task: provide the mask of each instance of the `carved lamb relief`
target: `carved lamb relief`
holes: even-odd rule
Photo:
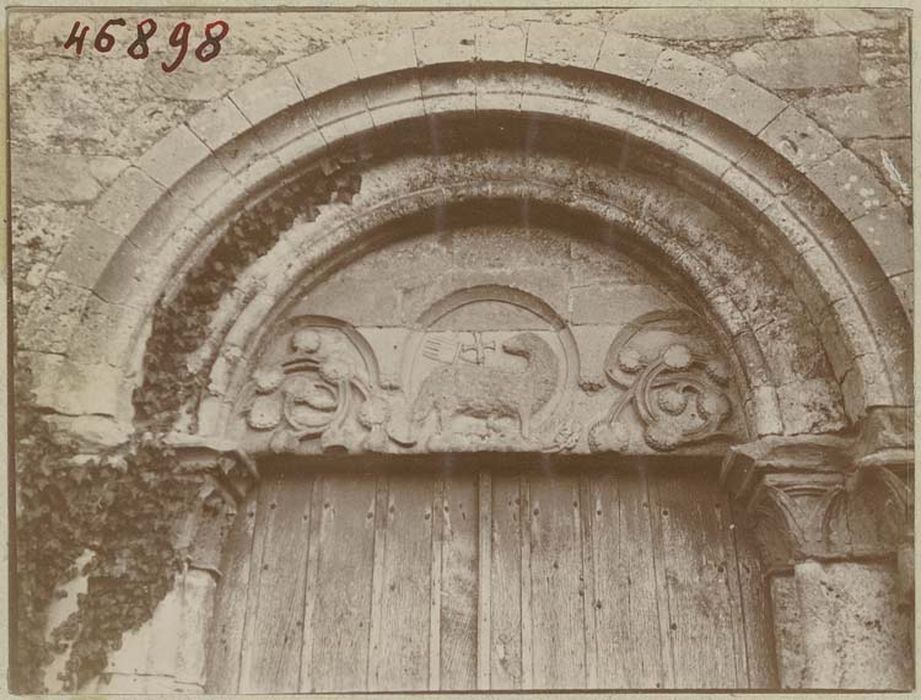
[[[253,453],[390,452],[496,451],[653,453],[703,446],[718,439],[730,440],[737,430],[727,364],[689,309],[649,312],[623,326],[595,325],[590,330],[597,340],[607,339],[608,349],[601,367],[607,386],[587,385],[581,379],[579,344],[571,327],[543,301],[522,291],[493,284],[459,290],[435,302],[413,328],[356,328],[338,319],[299,315],[281,324],[253,366],[237,406],[245,425],[248,449]],[[391,368],[382,381],[380,366]]]

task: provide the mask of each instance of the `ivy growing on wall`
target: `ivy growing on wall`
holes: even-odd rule
[[[206,380],[207,367],[196,373],[189,369],[188,359],[204,342],[211,316],[239,273],[265,253],[297,219],[313,220],[322,204],[335,201],[349,202],[361,185],[354,158],[344,156],[305,173],[236,217],[218,243],[189,273],[179,293],[157,304],[143,362],[143,382],[133,396],[136,432],[124,446],[82,459],[80,445],[56,431],[33,400],[28,367],[16,366],[14,446],[16,460],[15,567],[15,635],[11,682],[18,693],[42,693],[44,669],[56,654],[69,652],[62,679],[68,691],[75,691],[105,670],[109,654],[120,646],[124,633],[145,623],[170,589],[183,562],[173,538],[177,519],[196,505],[201,479],[182,473],[180,459],[163,439],[186,408],[194,406]],[[46,636],[46,611],[63,584],[80,574],[88,577],[88,591],[78,596],[76,611]],[[87,550],[93,556],[79,573],[74,562]]]

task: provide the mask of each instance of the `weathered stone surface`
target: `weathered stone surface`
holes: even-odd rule
[[[759,137],[788,160],[795,166],[807,166],[824,160],[841,148],[840,142],[827,131],[818,126],[815,122],[800,111],[793,107],[787,107],[759,133]]]
[[[838,34],[867,31],[896,29],[906,24],[907,16],[904,11],[888,9],[881,9],[867,10],[852,8],[821,9],[816,12],[813,26],[816,34]]]
[[[890,565],[849,562],[823,564],[808,560],[795,566],[795,575],[800,618],[803,634],[804,688],[850,688],[854,689],[909,688],[912,684],[910,656],[906,653],[911,616],[896,607],[895,574]]]
[[[595,66],[597,70],[607,72],[640,82],[645,82],[652,70],[658,57],[664,49],[654,43],[613,32],[609,32],[604,39]]]
[[[19,201],[30,200],[38,202],[82,202],[94,200],[100,193],[101,185],[94,177],[90,168],[90,159],[77,155],[52,154],[48,155],[29,152],[14,151],[10,154],[11,164],[11,171],[14,175],[11,184],[13,198]]]
[[[759,84],[772,89],[786,89],[843,87],[861,84],[856,40],[851,36],[837,37],[809,38],[779,42],[761,42],[732,55],[731,59],[737,70]],[[815,59],[821,55],[821,62]]]
[[[840,139],[906,137],[910,135],[910,91],[906,88],[865,88],[860,91],[808,98],[800,102],[800,107]]]
[[[802,688],[803,658],[801,619],[799,615],[799,607],[794,578],[789,575],[776,574],[770,577],[770,591],[774,624],[775,644],[781,688],[789,689]]]
[[[893,199],[888,189],[882,187],[869,167],[848,150],[842,149],[824,161],[805,170],[810,180],[815,183],[848,218],[852,220],[885,206]]]
[[[708,40],[715,41],[763,36],[765,32],[761,10],[753,8],[724,8],[717,12],[710,9],[698,8],[671,8],[653,8],[631,9],[618,15],[611,23],[611,28],[624,33],[681,40]]]
[[[911,234],[911,225],[903,208],[900,204],[894,202],[890,205],[854,220],[854,225],[872,250],[874,255],[888,276],[894,276],[913,269],[913,248]]]
[[[909,138],[880,139],[872,138],[852,140],[849,144],[849,149],[873,166],[875,170],[888,185],[890,190],[895,194],[904,206],[910,207],[912,202],[911,153],[911,142]]]

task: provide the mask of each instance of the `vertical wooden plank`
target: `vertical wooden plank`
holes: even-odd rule
[[[377,685],[376,674],[382,651],[383,636],[382,621],[385,558],[387,549],[386,545],[387,533],[389,489],[388,478],[384,476],[377,476],[375,488],[374,524],[370,615],[371,621],[368,636],[368,656],[366,676],[368,690],[376,689]]]
[[[334,692],[365,691],[367,686],[368,640],[370,625],[376,493],[376,478],[369,475],[349,474],[341,477],[327,476],[319,478],[316,490],[314,526],[311,535],[311,555],[308,564],[307,621],[301,675],[301,692]]]
[[[519,512],[521,556],[520,565],[521,596],[520,601],[522,689],[528,689],[535,688],[533,669],[533,623],[531,577],[531,539],[530,530],[531,524],[530,479],[523,473],[519,478],[520,508]]]
[[[431,529],[432,527],[431,546],[430,594],[429,599],[430,608],[429,619],[429,654],[428,690],[437,690],[441,688],[441,609],[443,562],[444,481],[436,477],[433,482]]]
[[[653,569],[658,610],[659,642],[662,653],[664,679],[660,684],[665,688],[683,687],[677,684],[676,659],[671,624],[672,619],[670,591],[665,553],[665,540],[659,503],[658,476],[651,476],[643,469],[642,477],[645,496],[643,501],[650,529],[653,555]]]
[[[491,660],[491,593],[490,586],[492,523],[492,486],[490,473],[484,470],[478,474],[478,509],[479,513],[478,546],[479,553],[478,560],[477,669],[477,689],[482,690],[490,689]]]
[[[595,605],[598,683],[601,688],[661,688],[667,686],[666,661],[667,651],[660,638],[660,605],[665,608],[668,602],[659,600],[646,486],[642,475],[637,470],[597,471],[591,478],[591,502],[583,505],[591,510],[591,538],[595,570]]]
[[[318,474],[314,479],[310,495],[311,503],[309,518],[309,530],[304,601],[301,653],[298,688],[302,691],[312,687],[314,667],[312,654],[315,635],[323,636],[326,630],[316,630],[317,622],[313,615],[316,604],[319,580],[319,556],[321,532],[321,524],[324,516],[323,501],[325,497],[325,478]]]
[[[779,675],[775,653],[773,619],[769,587],[752,533],[739,525],[740,520],[731,508],[733,523],[732,533],[736,551],[739,584],[742,598],[742,610],[746,653],[748,661],[748,687],[758,689],[779,687]]]
[[[240,688],[241,693],[255,692],[270,693],[297,691],[301,657],[304,596],[309,532],[311,477],[307,475],[280,474],[267,485],[265,506],[269,510],[262,524],[265,530],[260,574],[256,590],[257,601],[254,613],[247,622],[252,631],[245,651]]]
[[[240,506],[224,547],[221,569],[223,576],[218,586],[214,609],[214,620],[208,646],[207,672],[208,692],[216,694],[236,694],[238,687],[244,628],[246,616],[248,586],[251,567],[258,569],[259,564],[252,565],[253,545],[257,507],[258,491],[254,490]]]
[[[478,507],[477,502],[478,492],[477,478],[473,473],[445,476],[442,527],[442,573],[440,641],[441,659],[441,690],[475,690],[477,681],[477,605]]]
[[[490,647],[489,654],[490,688],[496,690],[518,689],[522,687],[521,638],[521,537],[519,476],[498,473],[493,479],[491,503],[481,499],[480,508],[492,508],[492,544],[491,558],[484,566],[492,572],[488,580],[491,614]]]
[[[383,585],[380,609],[380,644],[370,684],[373,691],[410,690],[425,690],[428,683],[428,648],[431,540],[432,494],[431,475],[390,475],[383,571]]]
[[[536,687],[551,689],[571,689],[585,687],[585,652],[584,648],[581,570],[581,543],[578,478],[574,476],[558,475],[531,479],[531,557],[534,683]]]
[[[726,587],[727,565],[720,529],[712,507],[718,496],[716,483],[695,472],[676,472],[656,474],[655,481],[657,500],[653,519],[658,520],[661,533],[661,559],[669,602],[669,630],[675,669],[674,688],[731,688],[737,685],[731,597]]]
[[[746,623],[740,579],[740,566],[737,555],[736,543],[733,534],[732,512],[728,495],[712,481],[708,486],[712,493],[710,510],[703,509],[703,516],[712,515],[714,522],[713,541],[715,553],[722,555],[717,567],[718,577],[724,584],[729,605],[730,621],[732,629],[732,643],[735,671],[735,687],[744,688],[750,687],[750,674],[746,635]]]
[[[585,670],[586,675],[585,680],[587,688],[598,688],[598,654],[596,632],[596,593],[592,519],[593,503],[590,474],[582,473],[579,477],[579,506],[581,538],[581,555],[583,591],[582,598],[583,603]]]

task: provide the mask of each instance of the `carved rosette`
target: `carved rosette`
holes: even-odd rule
[[[343,327],[303,327],[289,332],[283,352],[271,354],[275,361],[258,367],[251,375],[249,397],[243,409],[248,427],[262,434],[269,433],[268,450],[277,453],[309,451],[314,443],[323,451],[339,450],[352,451],[363,450],[384,451],[392,437],[388,431],[393,415],[391,397],[386,397],[378,386],[373,356],[368,349],[361,347],[358,335]]]
[[[591,427],[588,443],[593,451],[626,452],[630,445],[631,427],[626,415],[627,408],[632,406],[642,426],[643,438],[648,446],[658,451],[669,451],[683,445],[707,440],[724,434],[720,429],[732,410],[727,388],[730,370],[687,317],[669,313],[648,315],[629,325],[614,339],[603,369],[611,384],[624,390],[603,417]]]

